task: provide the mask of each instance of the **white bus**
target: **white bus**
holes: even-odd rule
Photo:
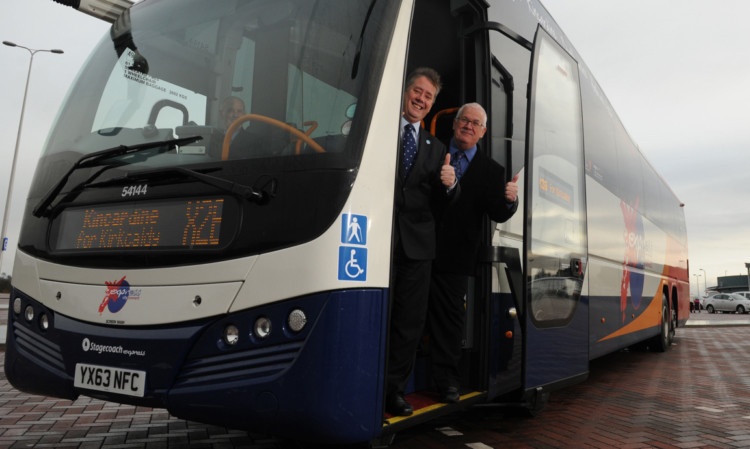
[[[685,220],[680,201],[632,142],[590,72],[538,0],[143,0],[121,14],[88,59],[69,92],[43,150],[29,194],[14,268],[5,362],[6,377],[19,390],[73,400],[81,394],[122,403],[164,408],[177,417],[313,441],[348,443],[388,438],[401,428],[481,402],[516,402],[538,413],[551,391],[586,378],[590,359],[639,343],[666,351],[677,328],[689,318],[689,280]],[[483,253],[470,289],[462,364],[461,401],[442,405],[430,389],[428,368],[421,355],[406,397],[416,406],[411,418],[383,415],[391,276],[394,182],[397,170],[398,123],[406,73],[423,65],[440,72],[445,84],[426,124],[440,140],[449,138],[452,110],[469,101],[484,104],[491,118],[481,148],[511,174],[520,173],[519,211],[505,224],[486,221]],[[230,96],[240,99],[245,107],[228,132],[222,120],[221,105]]]

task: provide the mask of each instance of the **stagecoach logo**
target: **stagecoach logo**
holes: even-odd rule
[[[642,219],[638,212],[639,199],[636,199],[635,203],[632,207],[623,201],[619,202],[623,213],[626,229],[624,233],[625,247],[626,248],[624,257],[621,290],[621,309],[623,322],[625,322],[626,311],[628,303],[628,288],[630,292],[631,301],[633,308],[637,310],[639,308],[642,297],[644,281],[644,276],[643,272],[645,256],[645,242],[644,229]]]
[[[103,300],[99,307],[99,313],[101,316],[106,307],[111,313],[117,313],[123,308],[126,302],[130,299],[136,300],[140,298],[141,290],[139,289],[131,289],[129,284],[126,280],[126,275],[118,281],[114,282],[110,282],[104,281],[107,289]]]
[[[104,345],[92,341],[88,338],[84,338],[82,341],[82,348],[84,352],[95,352],[99,354],[105,353],[126,355],[129,356],[140,356],[142,357],[146,355],[146,350],[136,350],[125,348],[120,345]]]

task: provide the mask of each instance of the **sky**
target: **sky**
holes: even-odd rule
[[[33,57],[25,108],[16,161],[15,177],[6,235],[8,239],[8,249],[2,256],[1,273],[12,274],[13,262],[24,205],[35,167],[53,122],[71,84],[90,52],[109,28],[105,22],[49,0],[1,0],[0,5],[0,41],[9,41],[31,49],[62,49],[64,54],[37,52]],[[30,53],[22,48],[0,45],[0,58],[3,62],[0,79],[0,218],[5,210],[8,187],[17,139],[27,77],[29,71]]]
[[[691,294],[717,284],[717,277],[748,274],[745,263],[750,263],[750,85],[750,29],[745,21],[750,15],[750,2],[745,0],[542,0],[596,79],[631,136],[652,164],[684,204],[688,236]]]
[[[542,0],[597,80],[635,142],[684,204],[687,223],[692,294],[717,284],[717,276],[748,274],[744,263],[750,263],[750,132],[750,28],[745,23],[750,14],[750,0]],[[0,1],[0,38],[34,49],[63,49],[63,55],[40,52],[34,56],[20,141],[8,230],[9,248],[2,260],[2,272],[11,273],[21,216],[35,164],[53,121],[69,87],[91,50],[109,27],[107,23],[48,0]],[[28,51],[0,45],[0,57],[3,62],[0,80],[0,208],[4,208],[29,64]]]

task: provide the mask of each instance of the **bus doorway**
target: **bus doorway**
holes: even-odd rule
[[[473,1],[449,2],[438,0],[417,0],[414,4],[409,40],[405,76],[418,67],[429,67],[440,73],[442,88],[430,112],[423,122],[423,130],[432,134],[447,147],[453,134],[453,124],[458,108],[467,102],[478,102],[487,108],[487,97],[482,68],[486,59],[486,47],[481,36],[461,37],[471,24],[486,20],[486,5]],[[462,351],[460,391],[462,403],[480,399],[486,393],[487,381],[483,337],[487,315],[488,279],[482,274],[470,278],[466,303],[466,322],[462,340]],[[439,396],[430,371],[430,355],[432,341],[428,329],[418,352],[412,381],[406,392],[408,400],[415,404],[437,400]],[[488,144],[480,140],[480,150],[488,153]],[[484,245],[490,239],[489,234],[481,239]],[[483,231],[488,232],[489,222]]]
[[[495,94],[489,94],[494,84],[487,31],[478,31],[477,25],[487,22],[487,3],[469,0],[449,2],[433,0],[416,0],[413,11],[406,73],[418,67],[430,67],[438,71],[444,85],[423,125],[447,147],[453,134],[453,123],[460,105],[472,102],[480,103],[489,115],[485,137],[479,141],[479,151],[505,168],[507,181],[512,178],[508,141],[512,133],[512,126],[507,125],[513,115],[512,100],[502,100],[504,110],[496,112],[490,100],[495,101]],[[520,391],[522,385],[519,353],[513,358],[514,368],[508,371],[508,360],[514,351],[521,348],[521,333],[514,339],[507,338],[497,322],[497,316],[506,314],[507,304],[500,305],[498,299],[511,301],[504,268],[496,269],[492,246],[497,245],[515,250],[514,271],[520,275],[521,234],[523,215],[520,207],[510,223],[497,224],[485,218],[481,231],[481,250],[475,273],[469,279],[468,291],[465,301],[465,322],[462,343],[461,375],[460,390],[462,403],[498,395],[510,391]],[[428,331],[418,354],[411,394],[435,392],[430,373],[430,361],[431,339]],[[517,173],[523,163],[523,148],[521,144],[515,161]],[[523,79],[528,72],[529,52],[525,52],[524,59],[518,64],[525,67]],[[519,319],[512,317],[504,325],[517,326]],[[501,95],[511,97],[516,94],[510,88]],[[515,237],[508,239],[510,227],[515,227]],[[500,243],[494,242],[500,233],[503,237]],[[500,372],[508,378],[498,379]]]

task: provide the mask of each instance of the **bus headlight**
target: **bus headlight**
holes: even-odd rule
[[[13,310],[16,315],[20,314],[21,312],[22,305],[22,301],[20,297],[16,297],[13,302]]]
[[[238,328],[234,325],[230,324],[224,328],[223,340],[225,344],[229,346],[233,346],[237,344],[239,340],[239,332]]]
[[[47,331],[49,328],[50,323],[49,322],[49,318],[47,314],[43,312],[40,316],[40,320],[39,322],[40,326],[43,331]]]
[[[24,312],[25,318],[28,322],[32,322],[34,318],[35,314],[33,307],[31,305],[27,305]]]
[[[305,326],[307,322],[307,318],[303,310],[299,309],[295,309],[290,312],[287,320],[290,331],[291,330],[294,332],[300,332]]]
[[[255,321],[253,330],[256,337],[260,339],[263,339],[270,335],[272,327],[270,318],[265,317],[260,317]]]

